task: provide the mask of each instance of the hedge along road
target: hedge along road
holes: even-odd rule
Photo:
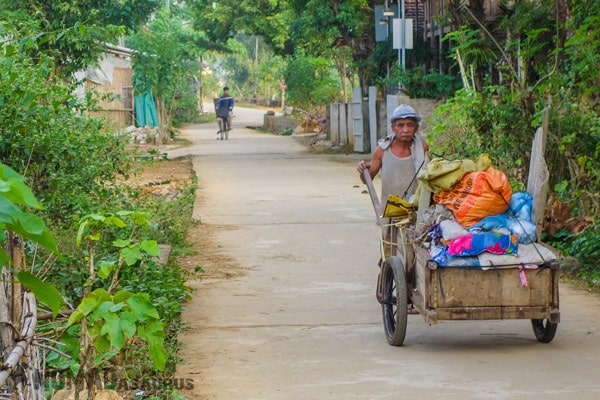
[[[171,158],[191,153],[200,188],[193,215],[205,225],[214,227],[213,250],[233,259],[244,272],[224,279],[207,279],[189,282],[196,289],[183,317],[189,328],[181,334],[183,363],[178,369],[176,379],[191,383],[179,392],[189,399],[394,399],[398,398],[435,399],[600,399],[600,382],[596,373],[600,368],[600,303],[595,295],[561,284],[561,319],[555,339],[549,344],[537,343],[528,320],[442,322],[429,327],[420,315],[409,315],[406,339],[402,347],[388,346],[384,334],[380,307],[375,298],[379,235],[370,201],[355,171],[355,163],[366,155],[337,155],[311,154],[292,137],[263,134],[243,126],[262,125],[263,111],[238,109],[229,141],[215,140],[216,124],[190,126],[181,133],[193,142],[189,147],[168,152]]]

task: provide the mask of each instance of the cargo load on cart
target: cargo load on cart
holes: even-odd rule
[[[559,264],[555,252],[540,241],[541,228],[547,192],[548,173],[543,156],[544,132],[539,128],[532,147],[532,155],[526,191],[513,192],[505,173],[495,168],[489,156],[483,154],[474,160],[449,160],[435,157],[418,174],[420,185],[415,199],[409,201],[393,195],[386,199],[382,214],[377,216],[381,231],[381,245],[382,261],[377,284],[377,298],[382,306],[384,328],[389,344],[403,345],[406,332],[408,305],[412,304],[430,325],[442,320],[530,319],[535,337],[542,342],[550,342],[554,337],[560,319],[558,290]],[[369,174],[364,173],[376,211],[376,197]]]

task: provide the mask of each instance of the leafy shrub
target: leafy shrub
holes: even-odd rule
[[[335,80],[330,61],[326,58],[322,57],[312,57],[302,54],[297,54],[288,61],[285,74],[285,81],[288,87],[287,94],[289,102],[301,108],[309,109],[313,106],[324,105],[334,101],[339,93],[339,83]]]
[[[577,215],[585,215],[598,216],[600,212],[600,195],[598,189],[600,185],[600,120],[595,110],[588,105],[581,103],[577,104],[564,100],[561,105],[561,110],[552,114],[549,133],[546,160],[551,171],[550,184],[563,201],[569,201]]]
[[[94,310],[89,329],[86,333],[76,321],[66,329],[62,318],[41,323],[38,327],[45,334],[54,337],[60,331],[64,345],[59,351],[72,355],[68,359],[55,352],[46,359],[44,365],[76,376],[80,367],[80,344],[76,338],[87,333],[94,337],[98,358],[93,361],[99,369],[123,355],[133,371],[146,379],[162,369],[164,374],[174,374],[178,344],[176,334],[179,329],[182,307],[190,292],[185,286],[186,272],[172,263],[161,265],[155,259],[158,240],[170,243],[183,252],[185,231],[190,225],[193,188],[187,190],[181,201],[148,203],[134,192],[118,185],[118,178],[132,173],[132,160],[126,148],[129,138],[106,131],[102,120],[88,117],[87,111],[93,109],[95,102],[92,93],[81,99],[74,95],[76,87],[56,77],[57,66],[51,55],[47,56],[37,47],[54,38],[54,34],[22,36],[11,30],[12,22],[0,21],[0,52],[0,161],[19,173],[45,209],[36,211],[48,222],[62,252],[60,259],[49,257],[45,260],[40,250],[28,245],[26,249],[30,269],[55,285],[70,304],[80,304],[82,299],[89,298],[114,306],[106,316],[100,311]],[[120,209],[145,210],[158,217],[154,223],[137,228],[136,235],[122,234],[116,226],[108,227],[102,242],[85,249],[76,247],[74,224],[83,215],[104,215]],[[47,233],[37,223],[37,216],[21,224],[25,234],[32,225],[38,238]],[[132,333],[132,315],[138,325],[137,338]],[[118,279],[108,279],[110,269],[118,271]],[[134,315],[137,303],[147,313]],[[24,281],[36,283],[31,274],[22,276]],[[157,348],[164,344],[169,356]],[[140,241],[141,247],[132,242],[134,236]],[[28,205],[34,204],[33,199],[26,198]],[[90,264],[97,273],[90,275]]]
[[[287,127],[283,129],[277,133],[282,136],[289,136],[293,134],[293,129],[289,127]]]
[[[471,158],[475,159],[480,153],[482,147],[481,136],[473,122],[469,111],[480,107],[482,99],[478,93],[474,93],[462,90],[458,92],[455,96],[436,108],[432,117],[428,137],[432,144],[433,151],[437,154],[455,158]]]
[[[122,211],[108,214],[91,214],[82,219],[76,241],[81,245],[79,258],[82,264],[79,270],[81,296],[74,296],[70,293],[69,303],[78,305],[65,326],[53,324],[55,330],[62,331],[62,353],[49,352],[46,361],[50,367],[68,370],[67,375],[78,378],[97,378],[102,371],[112,373],[125,368],[128,375],[120,379],[140,380],[174,373],[177,357],[173,356],[178,348],[177,333],[180,329],[180,318],[185,301],[189,299],[189,291],[185,286],[186,273],[172,264],[162,264],[158,262],[159,248],[155,239],[156,226],[149,218],[150,213]],[[89,340],[76,339],[88,334]],[[68,353],[70,358],[63,357],[63,353]]]
[[[74,89],[48,74],[54,66],[51,61],[42,57],[34,63],[19,47],[5,45],[4,50],[8,56],[0,58],[0,148],[0,161],[10,166],[23,175],[31,189],[38,196],[45,207],[44,213],[53,224],[68,225],[73,215],[80,216],[95,210],[113,208],[122,195],[114,183],[117,175],[130,173],[130,158],[125,149],[127,138],[102,131],[102,121],[85,116],[84,105],[73,96]],[[88,107],[93,101],[92,97],[87,97]]]
[[[186,123],[196,122],[199,120],[198,107],[198,96],[196,91],[179,93],[172,101],[171,107],[174,109],[171,122],[174,127],[179,127]]]
[[[431,70],[427,72],[422,68],[414,68],[400,71],[394,79],[400,83],[402,87],[402,91],[406,93],[409,97],[414,98],[443,99],[451,97],[461,85],[459,81],[456,77],[449,75],[441,74],[435,70]]]
[[[495,167],[505,172],[511,181],[514,190],[524,189],[534,128],[530,128],[531,118],[524,114],[516,99],[505,93],[500,88],[492,87],[482,93],[468,90],[459,90],[454,97],[436,109],[432,118],[430,139],[434,153],[442,154],[451,159],[474,158],[483,153],[489,154]]]
[[[141,195],[130,199],[132,208],[138,210],[137,213],[146,213],[153,216],[150,224],[135,226],[136,237],[145,240],[153,240],[159,243],[169,243],[172,247],[172,255],[183,254],[189,246],[186,238],[187,232],[194,223],[192,216],[195,185],[182,190],[179,196],[171,201],[155,198],[147,199]],[[167,266],[158,263],[154,260],[148,260],[141,266],[130,267],[126,266],[121,270],[119,288],[135,292],[150,293],[160,298],[155,304],[160,314],[165,316],[166,325],[178,324],[182,301],[188,293],[185,287],[186,272],[170,262]],[[52,280],[64,293],[70,303],[78,303],[84,295],[85,285],[89,278],[89,268],[85,257],[81,256],[83,251],[74,245],[74,241],[63,240],[62,246],[63,256],[52,264]],[[110,254],[114,253],[113,243],[123,238],[124,229],[107,226],[103,229],[102,240],[96,243],[95,258],[111,258]],[[95,276],[94,288],[108,288],[108,283]],[[76,236],[76,231],[64,229],[60,232],[63,237]],[[126,220],[130,230],[134,229],[133,221]],[[144,270],[144,274],[139,274],[140,268]],[[83,253],[87,256],[87,249]]]
[[[569,235],[558,235],[551,239],[552,245],[559,249],[562,253],[576,258],[580,262],[580,267],[578,271],[574,271],[581,279],[591,287],[600,287],[600,271],[598,268],[598,261],[600,258],[600,225],[595,224],[588,227],[580,233]]]

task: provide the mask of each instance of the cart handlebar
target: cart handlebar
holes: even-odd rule
[[[381,211],[380,202],[374,186],[368,169],[363,170],[363,177],[369,193],[373,206],[375,212],[378,225],[381,225],[382,221],[380,214]]]

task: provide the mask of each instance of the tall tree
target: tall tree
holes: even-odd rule
[[[119,37],[135,30],[149,18],[159,5],[158,0],[123,0],[119,1],[101,0],[80,0],[75,2],[70,0],[34,0],[24,1],[0,0],[0,20],[11,21],[22,34],[39,38],[37,51],[50,55],[54,58],[56,70],[60,75],[66,77],[95,63],[104,51],[106,43],[116,43]]]
[[[374,50],[375,46],[373,35],[373,9],[367,0],[334,0],[326,3],[317,0],[302,1],[298,0],[289,0],[296,15],[290,26],[291,40],[295,48],[302,48],[306,53],[316,57],[327,57],[331,59],[338,71],[342,85],[344,100],[347,100],[347,80],[349,73],[354,67],[358,72],[362,87],[366,89],[367,83],[371,78],[367,61]]]
[[[193,10],[195,28],[204,30],[213,43],[213,48],[225,49],[226,42],[238,33],[254,34],[263,36],[267,44],[272,45],[277,55],[289,56],[302,52],[302,56],[327,57],[337,69],[344,87],[350,71],[357,71],[362,85],[365,89],[372,77],[369,61],[375,47],[373,35],[373,8],[376,0],[334,0],[326,2],[319,0],[289,0],[285,1],[269,0],[223,0],[216,2],[208,0],[186,0]]]
[[[133,50],[134,89],[138,94],[152,93],[157,100],[161,124],[161,133],[166,133],[171,124],[171,118],[176,102],[176,97],[182,93],[189,92],[188,88],[200,72],[200,57],[203,50],[197,43],[201,37],[188,26],[184,21],[185,14],[181,15],[179,9],[172,7],[168,9],[161,9],[149,24],[130,37],[130,43]]]
[[[193,20],[193,26],[197,30],[205,33],[207,38],[207,48],[213,50],[228,51],[227,42],[238,34],[261,35],[267,43],[277,49],[283,49],[288,40],[287,28],[290,15],[287,1],[269,0],[222,0],[218,1],[206,0],[184,0],[184,3],[191,9]]]

